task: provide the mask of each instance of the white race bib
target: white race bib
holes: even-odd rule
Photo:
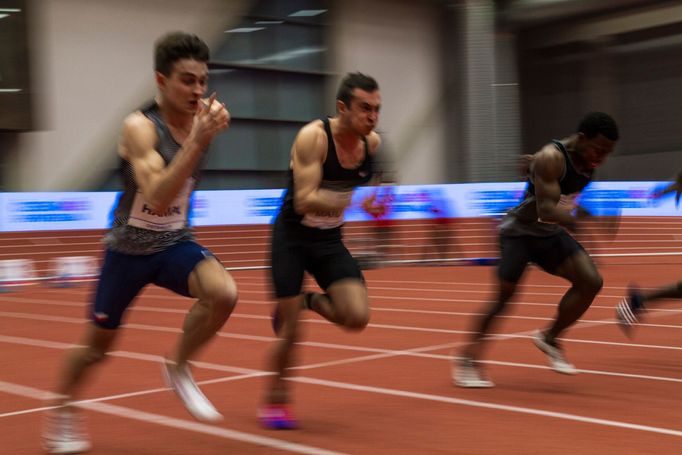
[[[179,230],[185,227],[189,205],[189,198],[194,186],[194,178],[189,178],[177,196],[163,213],[156,213],[151,206],[146,200],[139,189],[134,198],[128,222],[129,225],[149,230],[158,231],[172,231]]]
[[[322,229],[330,229],[338,227],[342,225],[344,221],[344,215],[345,209],[330,211],[306,213],[300,223],[306,226]],[[347,199],[349,205],[350,203],[353,191],[336,191],[325,189],[320,189],[317,191],[326,193],[328,197],[343,199]]]

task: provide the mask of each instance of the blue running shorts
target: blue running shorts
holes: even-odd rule
[[[107,249],[105,255],[95,295],[94,302],[90,308],[89,316],[97,326],[109,329],[116,329],[121,323],[123,314],[142,289],[148,284],[155,284],[184,296],[191,297],[188,286],[189,276],[199,262],[213,255],[209,250],[192,241],[185,241],[174,245],[163,251],[148,255],[129,255]]]

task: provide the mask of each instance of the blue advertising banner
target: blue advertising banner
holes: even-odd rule
[[[499,217],[523,198],[525,187],[524,182],[502,182],[498,183],[364,187],[357,189],[351,206],[345,213],[346,221],[365,221],[374,219],[362,209],[362,201],[370,196],[387,203],[388,210],[385,218],[396,220],[466,217]],[[61,193],[0,193],[0,231],[7,232],[41,230],[99,229],[110,227],[112,220],[112,211],[119,194],[114,192],[67,192]],[[193,194],[190,221],[193,226],[256,224],[270,224],[278,211],[283,194],[283,189],[268,190],[198,191]],[[583,191],[578,200],[583,207],[594,215],[649,216],[682,216],[675,203],[674,193],[655,199],[653,194],[666,186],[667,182],[594,182]]]

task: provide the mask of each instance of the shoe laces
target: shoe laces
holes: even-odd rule
[[[469,379],[474,379],[478,380],[482,378],[479,368],[476,364],[476,361],[470,358],[460,358],[457,360],[458,366],[458,370],[462,377]]]
[[[81,440],[85,438],[86,434],[84,430],[84,426],[85,420],[83,416],[72,411],[65,410],[49,412],[47,419],[48,433],[53,436],[57,435],[59,440]]]
[[[630,325],[637,322],[637,315],[638,311],[631,305],[629,300],[623,298],[617,305],[617,316],[620,322],[625,324]]]
[[[555,339],[550,342],[543,333],[541,334],[543,342],[550,348],[548,354],[553,358],[562,362],[566,362],[562,345]]]

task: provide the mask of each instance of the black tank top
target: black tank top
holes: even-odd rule
[[[523,201],[509,211],[500,224],[500,230],[502,234],[512,236],[526,235],[539,236],[548,236],[560,232],[563,228],[557,224],[543,223],[538,221],[537,202],[535,195],[535,186],[530,176],[527,183]],[[563,143],[553,139],[552,144],[563,153],[565,161],[564,173],[559,182],[561,194],[566,196],[581,192],[590,182],[594,171],[581,172],[576,169],[570,156]]]
[[[357,167],[350,169],[342,167],[338,158],[328,117],[322,120],[327,139],[327,153],[323,168],[323,174],[320,189],[324,191],[342,192],[352,192],[356,187],[367,183],[371,180],[373,172],[373,163],[368,146],[367,139],[363,136],[364,150],[364,159]],[[343,224],[343,212],[313,213],[302,215],[295,212],[293,202],[294,189],[293,170],[290,169],[287,189],[283,199],[280,215],[287,221],[299,223],[309,227],[324,229],[329,229],[337,227]]]

